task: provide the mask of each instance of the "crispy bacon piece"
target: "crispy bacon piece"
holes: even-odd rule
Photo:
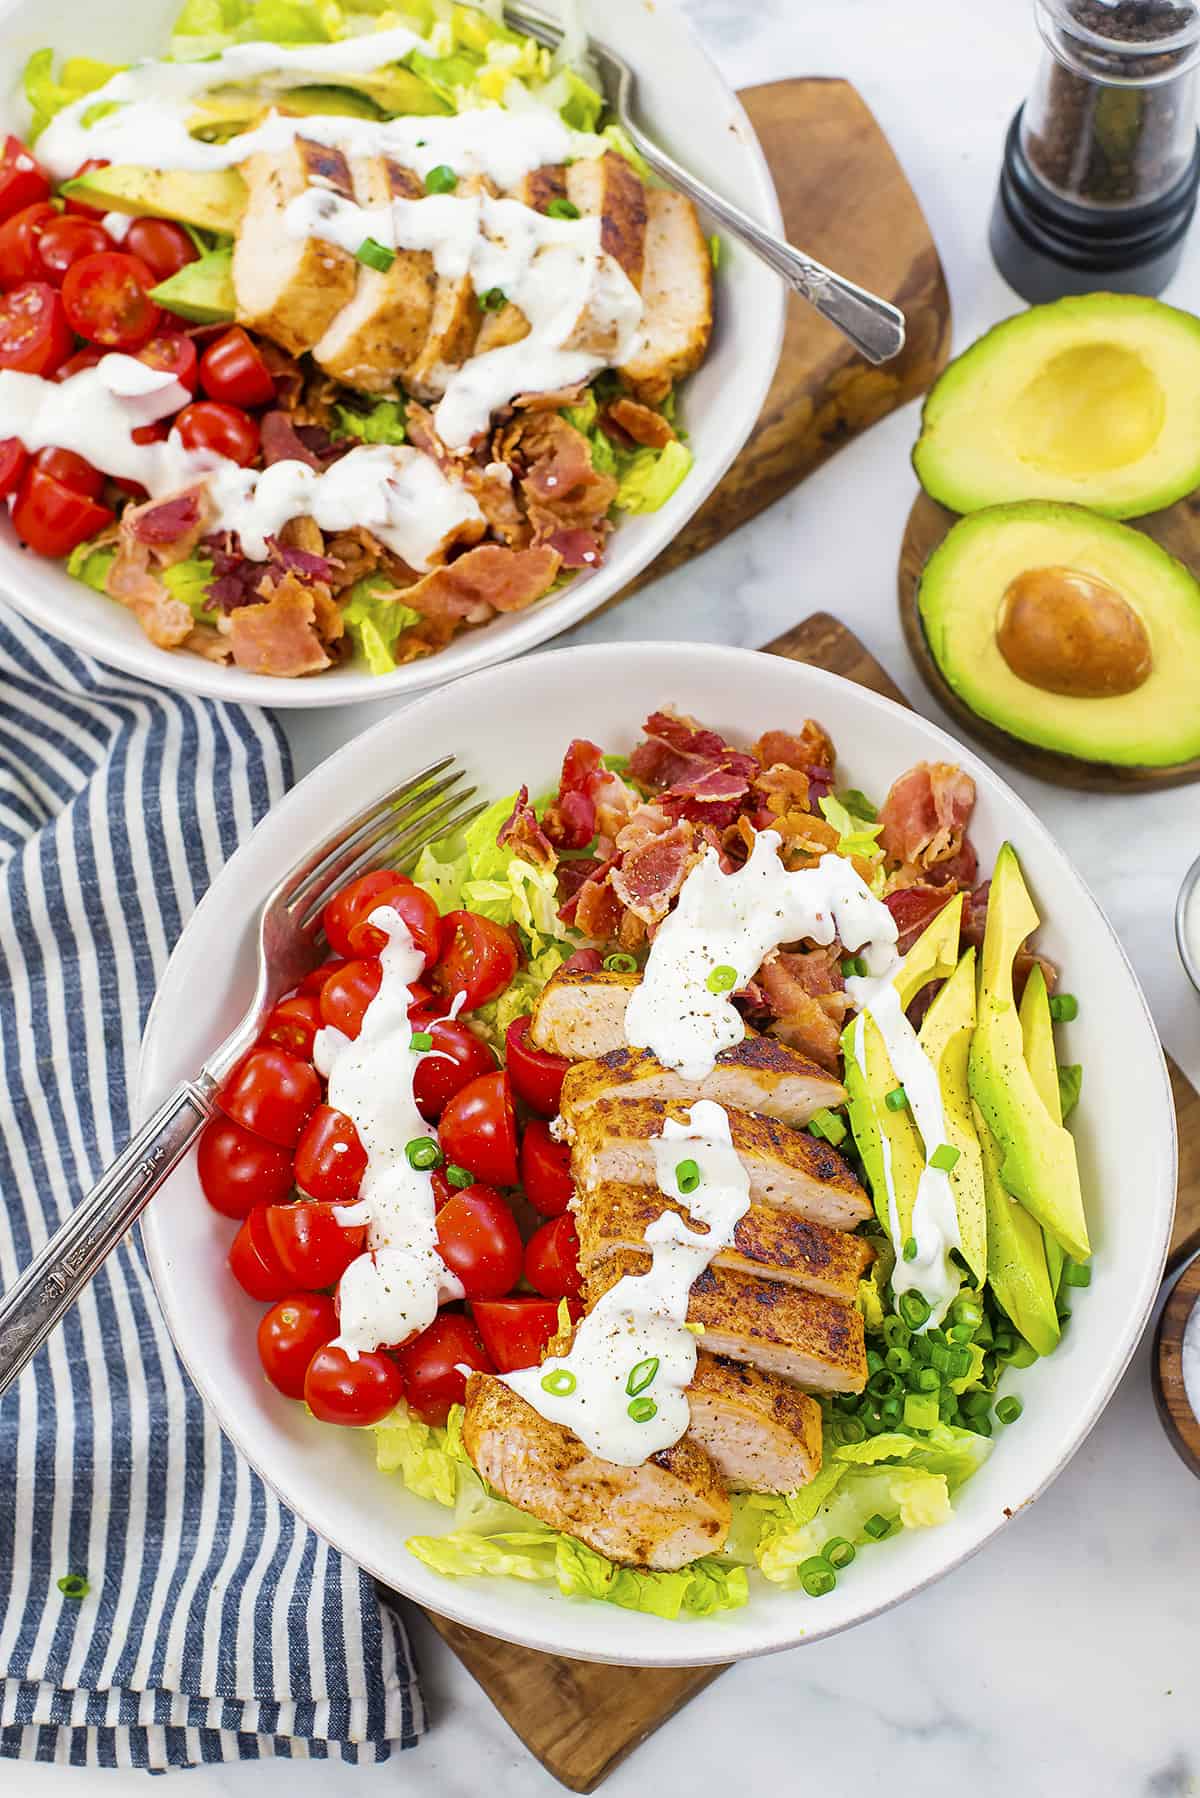
[[[608,432],[610,424],[615,426],[622,437],[636,444],[659,449],[676,440],[676,433],[663,414],[627,396],[621,396],[614,400],[606,409],[600,420],[601,427]]]
[[[317,472],[322,472],[356,446],[353,438],[335,442],[324,428],[313,425],[297,425],[283,410],[272,410],[263,415],[261,422],[262,456],[266,467],[283,460],[298,460]]]
[[[597,972],[603,965],[603,958],[599,950],[593,949],[582,949],[574,952],[562,965],[558,972],[565,974],[574,972],[587,973]]]
[[[524,412],[496,434],[496,459],[512,466],[517,486],[537,543],[563,530],[596,529],[605,518],[618,489],[616,479],[593,468],[589,441],[557,412]]]
[[[959,855],[975,800],[975,785],[970,776],[952,764],[922,762],[894,781],[879,814],[881,844],[890,863],[927,870]]]
[[[176,546],[189,543],[194,546],[201,524],[202,512],[200,490],[194,488],[165,499],[129,509],[124,520],[132,536],[160,551],[177,550],[174,559],[181,559]],[[183,555],[191,552],[185,547]]]
[[[504,464],[491,463],[481,468],[472,462],[464,466],[464,483],[483,513],[489,528],[502,542],[511,547],[525,548],[532,539],[532,528],[518,504],[511,472]],[[563,557],[564,565],[574,566],[558,543],[551,543]]]
[[[581,849],[599,835],[601,855],[607,854],[623,824],[640,803],[637,794],[614,772],[604,768],[602,749],[584,738],[571,741],[563,759],[557,799],[546,810],[543,822],[548,837],[561,849]]]
[[[186,559],[194,552],[213,511],[204,485],[199,484],[167,498],[125,508],[116,532],[117,552],[106,579],[106,592],[133,612],[146,635],[157,647],[174,648],[183,643],[193,630],[194,620],[189,606],[172,596],[157,572]]]
[[[755,757],[732,748],[720,735],[699,725],[696,720],[659,710],[644,722],[645,740],[636,747],[630,758],[630,773],[642,784],[658,791],[675,815],[706,819],[718,828],[730,821],[760,767]],[[728,815],[716,815],[718,806]]]
[[[923,932],[954,895],[956,889],[951,886],[934,886],[922,883],[898,888],[885,895],[884,902],[896,921],[898,932],[897,950],[902,955],[907,954]]]
[[[329,666],[332,659],[324,646],[317,624],[316,590],[286,572],[261,602],[239,606],[230,616],[230,638],[235,664],[253,672],[284,677],[294,677],[319,671]]]
[[[598,531],[579,528],[554,531],[546,542],[561,555],[564,567],[593,569],[600,566],[603,560],[603,544]]]
[[[535,866],[549,870],[554,869],[558,859],[554,848],[546,836],[529,801],[528,785],[522,785],[516,797],[513,811],[497,833],[497,845],[511,847],[515,853]]]
[[[496,613],[522,610],[548,591],[556,576],[561,562],[556,552],[544,546],[515,550],[496,544],[483,544],[469,550],[447,565],[433,570],[404,591],[404,601],[428,619],[476,624],[485,622]]]
[[[623,920],[623,908],[610,883],[611,864],[608,864],[603,875],[589,878],[560,914],[584,935],[603,942],[618,934]]]
[[[753,747],[752,753],[765,766],[780,764],[805,772],[817,768],[824,768],[832,772],[836,764],[836,753],[831,739],[821,726],[811,719],[806,721],[799,733],[776,730],[766,731]]]
[[[773,1017],[768,1033],[814,1059],[833,1073],[838,1071],[841,1030],[850,1006],[836,948],[829,947],[803,951],[778,951],[765,960],[754,979],[765,1008]]]
[[[649,926],[656,925],[664,918],[696,859],[693,830],[689,824],[681,821],[667,831],[626,852],[610,875],[610,887],[624,907]]]

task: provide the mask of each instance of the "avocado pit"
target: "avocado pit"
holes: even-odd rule
[[[1026,568],[1009,583],[1002,597],[996,623],[996,642],[1009,668],[1020,679],[1048,693],[1077,698],[1105,698],[1132,693],[1148,679],[1153,663],[1150,640],[1142,620],[1120,592],[1103,579],[1063,565]]]

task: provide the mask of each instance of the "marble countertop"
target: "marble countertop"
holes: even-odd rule
[[[1181,1798],[1200,1791],[1200,1490],[1170,1449],[1152,1405],[1146,1342],[1102,1421],[1051,1490],[981,1555],[899,1609],[836,1639],[732,1669],[605,1782],[606,1798],[657,1792],[798,1788],[841,1795],[883,1784],[932,1798],[1084,1798]],[[1005,127],[1030,78],[1038,43],[1026,4],[926,0],[685,0],[686,10],[730,81],[739,86],[798,73],[851,77],[887,131],[925,209],[950,279],[957,349],[1018,304],[990,264],[985,231]],[[943,723],[904,651],[894,596],[896,551],[915,487],[907,460],[917,416],[910,407],[851,445],[794,493],[715,550],[558,642],[692,637],[756,647],[817,608],[833,611],[858,633],[923,709]],[[1176,962],[1171,915],[1182,874],[1200,849],[1200,785],[1135,798],[1082,796],[1000,769],[1052,827],[1114,921],[1144,983],[1166,1045],[1200,1083],[1200,1005]],[[244,1795],[285,1780],[296,1797],[345,1798],[402,1787],[442,1797],[538,1798],[562,1790],[530,1757],[420,1616],[412,1624],[434,1725],[419,1750],[376,1769],[304,1764],[210,1767],[187,1776],[193,1798]],[[300,774],[380,715],[382,707],[285,714]],[[73,1798],[78,1777],[65,1769],[23,1767],[7,1783],[32,1798]],[[1196,233],[1169,297],[1200,310],[1200,233]],[[110,1798],[145,1790],[142,1774],[103,1774]]]

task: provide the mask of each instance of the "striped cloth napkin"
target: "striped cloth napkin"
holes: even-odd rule
[[[379,1602],[373,1585],[284,1509],[222,1435],[181,1368],[159,1310],[139,1240],[122,1242],[77,1308],[0,1402],[0,1757],[151,1769],[268,1755],[375,1760],[416,1741],[424,1721],[403,1623]],[[129,1097],[144,1020],[171,948],[215,871],[288,784],[287,745],[266,714],[168,692],[94,664],[0,607],[0,1157],[0,1286],[7,1286],[128,1137]]]

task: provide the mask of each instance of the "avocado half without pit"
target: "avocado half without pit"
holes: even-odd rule
[[[917,596],[921,624],[933,661],[950,688],[975,715],[1021,741],[1087,761],[1123,767],[1166,768],[1200,757],[1200,718],[1196,674],[1200,666],[1200,586],[1186,568],[1143,533],[1078,506],[1034,501],[979,510],[956,522],[924,567]]]

